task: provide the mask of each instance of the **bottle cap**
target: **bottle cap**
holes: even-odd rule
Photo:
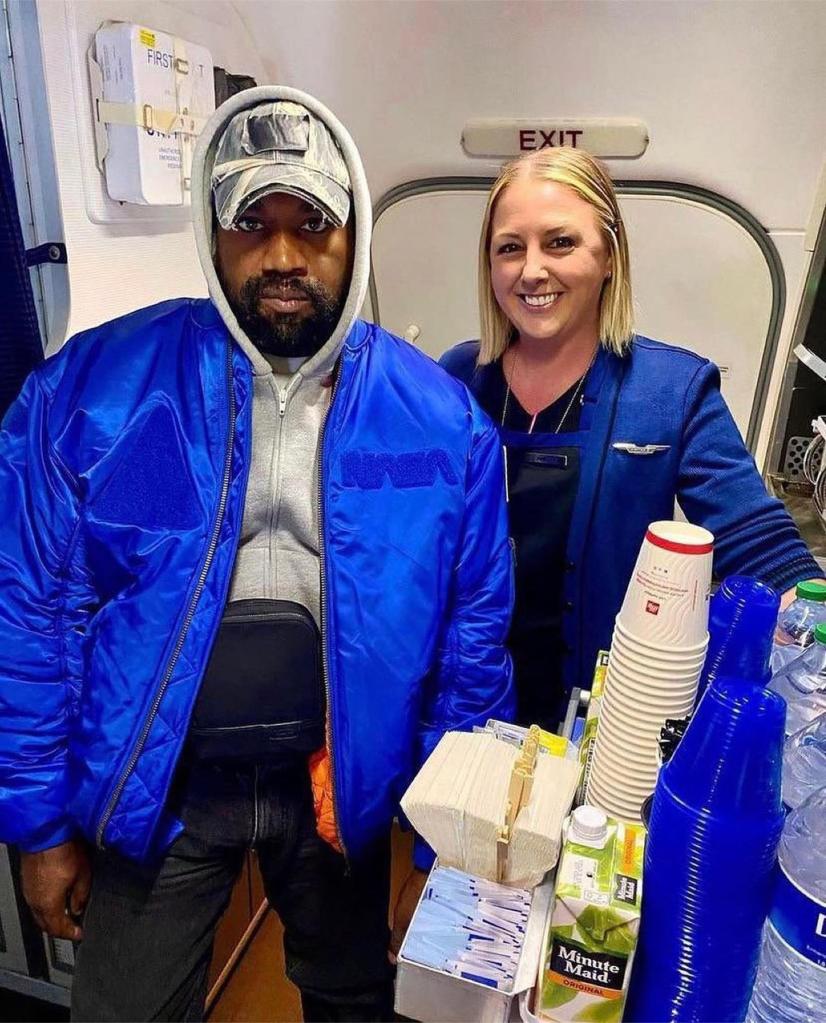
[[[571,819],[571,825],[568,835],[569,841],[590,845],[601,845],[607,837],[608,829],[608,820],[606,814],[595,806],[583,805],[574,810]]]
[[[811,581],[797,583],[796,590],[796,596],[803,599],[821,602],[826,601],[826,583]]]
[[[826,623],[821,623],[816,625],[814,631],[814,637],[817,642],[823,645],[826,645]]]

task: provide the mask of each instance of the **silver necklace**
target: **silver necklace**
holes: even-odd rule
[[[584,385],[587,376],[595,361],[598,347],[594,353],[588,366],[578,381],[575,389],[553,433],[559,433]],[[507,382],[506,394],[501,417],[500,426],[504,427],[511,393],[511,384],[515,374],[518,357],[518,352],[514,358],[513,364]],[[533,416],[527,433],[532,435],[539,413],[544,410],[540,409]],[[580,399],[580,406],[584,401],[584,394]]]

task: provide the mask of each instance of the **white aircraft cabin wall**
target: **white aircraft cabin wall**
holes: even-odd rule
[[[805,245],[806,230],[823,210],[815,207],[826,142],[826,4],[793,0],[649,2],[415,2],[239,3],[235,5],[256,39],[267,40],[264,62],[270,77],[315,93],[335,110],[360,144],[375,203],[392,188],[417,179],[460,176],[493,177],[501,162],[467,157],[459,144],[464,123],[476,118],[636,117],[648,126],[651,142],[642,159],[607,162],[616,179],[685,183],[716,192],[742,206],[768,231],[782,262],[787,301],[755,449],[760,462],[765,455],[803,281],[811,255]],[[640,309],[640,328],[666,340],[698,348],[697,335],[708,345],[703,353],[731,366],[724,388],[733,404],[740,403],[739,425],[744,430],[763,345],[767,278],[753,244],[704,208],[693,218],[687,209],[666,211],[661,201],[656,234],[645,236],[636,258],[638,297],[651,311]],[[411,269],[408,296],[418,319],[437,317],[444,292],[455,296],[437,344],[442,347],[473,334],[474,283],[475,231],[461,235],[462,254],[449,262],[446,279],[430,272],[431,289]],[[655,302],[661,284],[679,290],[683,260],[703,260],[702,231],[686,246],[665,227],[682,222],[688,239],[704,221],[710,232],[708,246],[728,246],[739,267],[732,290],[719,280],[717,287],[683,295],[675,329],[666,301]],[[403,220],[407,234],[386,243],[396,250],[395,290],[403,290],[408,279],[396,273],[408,240],[420,260],[430,245],[440,272],[439,249],[458,243],[450,228],[464,217],[458,192],[447,199],[443,234],[433,236],[433,220],[414,218]],[[722,358],[714,336],[720,310],[741,318]],[[380,248],[386,241],[380,219],[374,255],[380,318],[385,322]],[[751,336],[751,351],[737,358],[741,335]],[[634,225],[645,233],[647,211],[640,210]],[[686,328],[692,303],[697,313],[691,336]],[[401,314],[393,329],[407,327]]]

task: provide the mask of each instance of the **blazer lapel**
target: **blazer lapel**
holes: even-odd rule
[[[572,519],[568,542],[568,559],[579,566],[594,513],[594,506],[612,429],[622,380],[629,356],[622,358],[602,348],[594,368],[600,374],[594,373],[594,393],[587,387],[584,413],[590,404],[590,426],[582,458],[580,479]]]

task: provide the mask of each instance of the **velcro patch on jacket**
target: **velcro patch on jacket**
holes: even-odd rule
[[[97,518],[151,530],[182,530],[192,528],[200,522],[193,484],[185,463],[172,414],[164,404],[154,408],[145,419],[136,436],[126,433],[119,441],[126,447],[112,476],[107,482],[103,491],[94,501],[94,512]]]
[[[346,452],[342,457],[343,487],[370,490],[380,490],[388,479],[392,487],[402,489],[434,486],[439,476],[449,485],[456,485],[459,481],[445,450],[437,448],[398,454],[380,453],[358,450]]]

